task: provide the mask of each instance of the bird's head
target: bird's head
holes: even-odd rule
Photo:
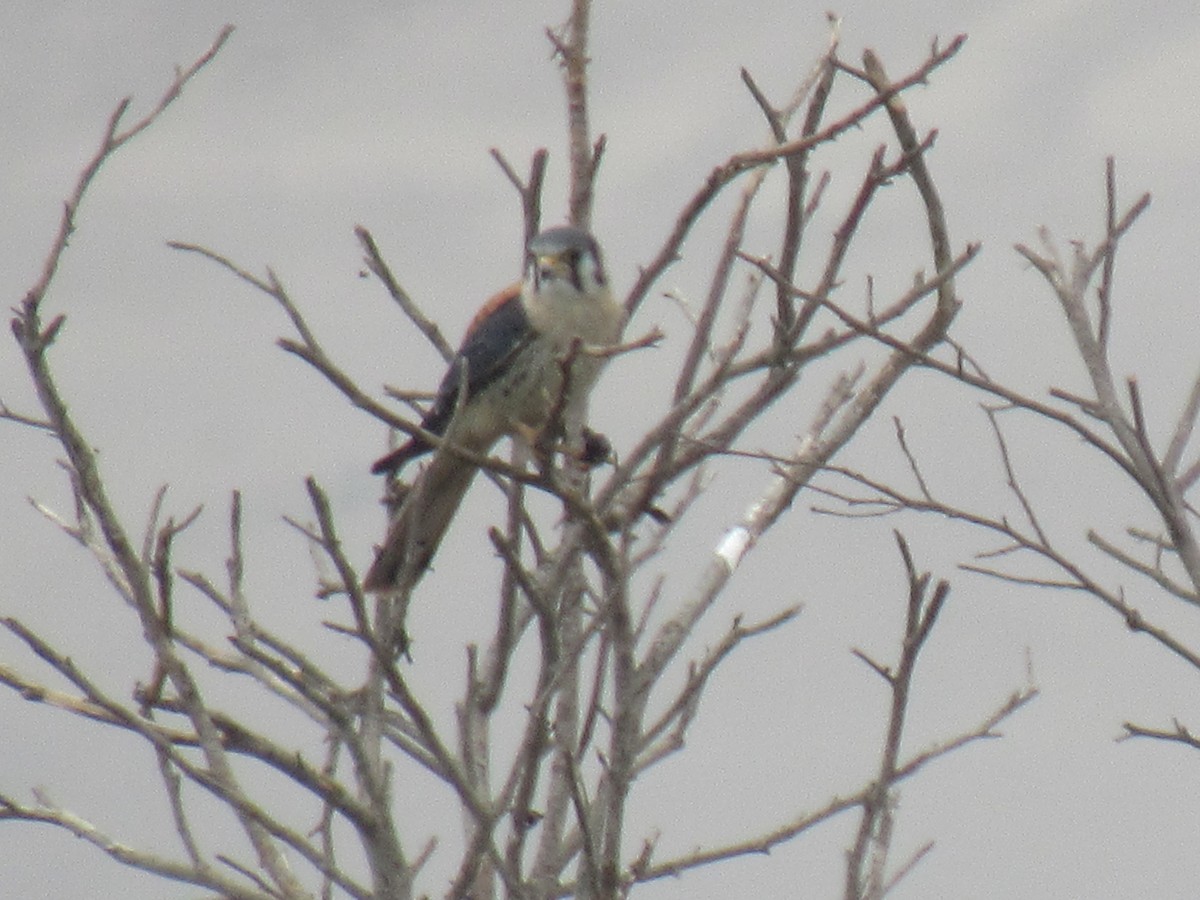
[[[529,279],[537,292],[552,289],[559,289],[569,286],[582,295],[590,295],[607,286],[599,245],[587,231],[571,226],[549,228],[532,238],[528,247]]]

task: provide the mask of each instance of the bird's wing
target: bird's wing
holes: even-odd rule
[[[363,588],[367,591],[385,591],[395,588],[403,575],[418,579],[431,561],[477,471],[474,466],[451,454],[437,454],[415,482],[390,523],[387,535],[382,545],[377,548],[374,560],[363,580]]]
[[[457,407],[459,390],[466,371],[466,401],[477,395],[507,370],[514,356],[526,346],[535,334],[521,298],[521,284],[517,283],[498,293],[488,300],[470,323],[462,343],[440,385],[435,401],[422,419],[421,428],[443,436]],[[378,475],[396,470],[408,461],[429,451],[432,446],[420,437],[414,437],[375,462],[370,470]]]
[[[466,401],[477,395],[506,372],[513,358],[536,336],[521,300],[521,284],[515,284],[491,298],[481,309],[472,321],[457,354],[441,384],[434,404],[423,420],[422,427],[436,434],[443,434],[454,412],[465,369],[466,377]]]

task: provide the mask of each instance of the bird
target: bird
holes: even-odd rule
[[[624,309],[611,292],[598,243],[588,231],[572,226],[557,226],[538,233],[528,242],[524,279],[491,297],[473,318],[429,408],[419,423],[422,430],[474,455],[484,455],[505,435],[527,440],[564,421],[582,421],[588,396],[603,364],[603,358],[582,349],[616,345],[624,326]],[[404,572],[419,575],[428,567],[478,468],[448,447],[436,452],[395,507],[385,538],[363,580],[364,590],[377,592],[393,589]],[[434,443],[419,433],[371,465],[372,473],[394,475],[407,463],[436,449]],[[564,390],[564,368],[569,357],[570,367]],[[549,420],[560,412],[557,423]]]

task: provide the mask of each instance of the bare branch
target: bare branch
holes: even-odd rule
[[[641,304],[658,278],[678,257],[680,249],[698,218],[726,185],[745,172],[789,156],[802,154],[814,147],[832,140],[849,129],[856,127],[869,115],[885,104],[890,97],[924,81],[930,73],[951,59],[960,50],[966,39],[964,35],[959,35],[943,50],[937,50],[915,71],[839,119],[810,135],[760,150],[736,154],[712,170],[705,183],[682,208],[672,231],[651,263],[644,267],[628,296],[625,305],[630,316]]]
[[[855,842],[848,854],[844,897],[848,900],[883,897],[889,880],[885,872],[894,824],[893,807],[895,800],[890,790],[898,771],[901,740],[907,715],[917,659],[930,634],[949,592],[949,584],[942,580],[929,592],[930,576],[918,572],[907,542],[899,531],[894,533],[909,581],[907,612],[899,662],[893,671],[868,660],[889,686],[892,694],[891,710],[877,780],[864,796],[861,821]]]
[[[394,428],[410,433],[415,430],[415,426],[396,416],[393,412],[370,397],[327,355],[282,284],[269,268],[265,279],[259,278],[235,264],[226,257],[203,246],[171,240],[167,245],[174,249],[196,253],[220,265],[251,285],[274,299],[284,310],[300,338],[299,342],[286,338],[279,338],[278,346],[302,359],[314,368],[354,405]]]
[[[640,883],[670,876],[674,877],[692,869],[751,854],[764,854],[846,811],[862,806],[877,789],[873,784],[854,792],[838,795],[814,812],[802,814],[784,825],[746,841],[707,850],[699,850],[677,858],[642,866],[634,882]],[[952,752],[978,741],[997,737],[996,727],[1037,696],[1037,689],[1027,688],[1013,694],[977,726],[945,742],[929,747],[897,767],[892,786],[896,786],[914,775],[930,763]],[[557,896],[569,896],[565,891]]]
[[[1173,728],[1169,730],[1163,729],[1155,729],[1137,725],[1129,722],[1122,724],[1125,731],[1124,739],[1140,737],[1148,738],[1181,744],[1195,750],[1200,750],[1200,739],[1188,728],[1175,718],[1173,722]]]
[[[370,271],[378,277],[403,312],[426,337],[447,363],[454,358],[454,349],[448,342],[435,322],[426,317],[408,293],[402,288],[384,259],[372,233],[359,224],[354,230],[365,253],[364,261]]]
[[[153,124],[180,95],[184,87],[216,56],[233,32],[233,26],[226,24],[208,50],[185,70],[177,70],[175,78],[155,106],[139,120],[121,131],[120,124],[131,103],[131,98],[124,98],[109,117],[99,150],[83,170],[71,195],[65,203],[58,233],[46,258],[40,280],[27,292],[23,306],[26,322],[29,327],[26,331],[28,339],[33,339],[36,310],[56,274],[61,257],[75,228],[75,217],[83,198],[102,165],[116,150]],[[53,331],[43,335],[47,345],[53,338]]]
[[[1088,530],[1087,537],[1091,543],[1127,567],[1151,579],[1169,593],[1189,603],[1200,605],[1200,595],[1178,583],[1164,572],[1159,564],[1151,566],[1136,559],[1107,540],[1094,530]]]
[[[1162,467],[1167,474],[1172,475],[1177,472],[1182,458],[1200,415],[1200,372],[1198,372],[1173,431],[1170,442],[1162,460]],[[1181,492],[1187,488],[1181,483],[1179,488]]]
[[[529,242],[540,230],[542,193],[549,153],[545,148],[540,148],[534,153],[530,163],[530,171],[527,180],[522,180],[511,165],[498,149],[492,148],[490,153],[519,194],[522,206],[524,226],[524,239],[521,247],[528,246]]]

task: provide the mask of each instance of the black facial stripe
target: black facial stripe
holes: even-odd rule
[[[570,249],[566,254],[572,284],[578,292],[583,293],[583,288],[579,264],[582,257],[578,250]]]

